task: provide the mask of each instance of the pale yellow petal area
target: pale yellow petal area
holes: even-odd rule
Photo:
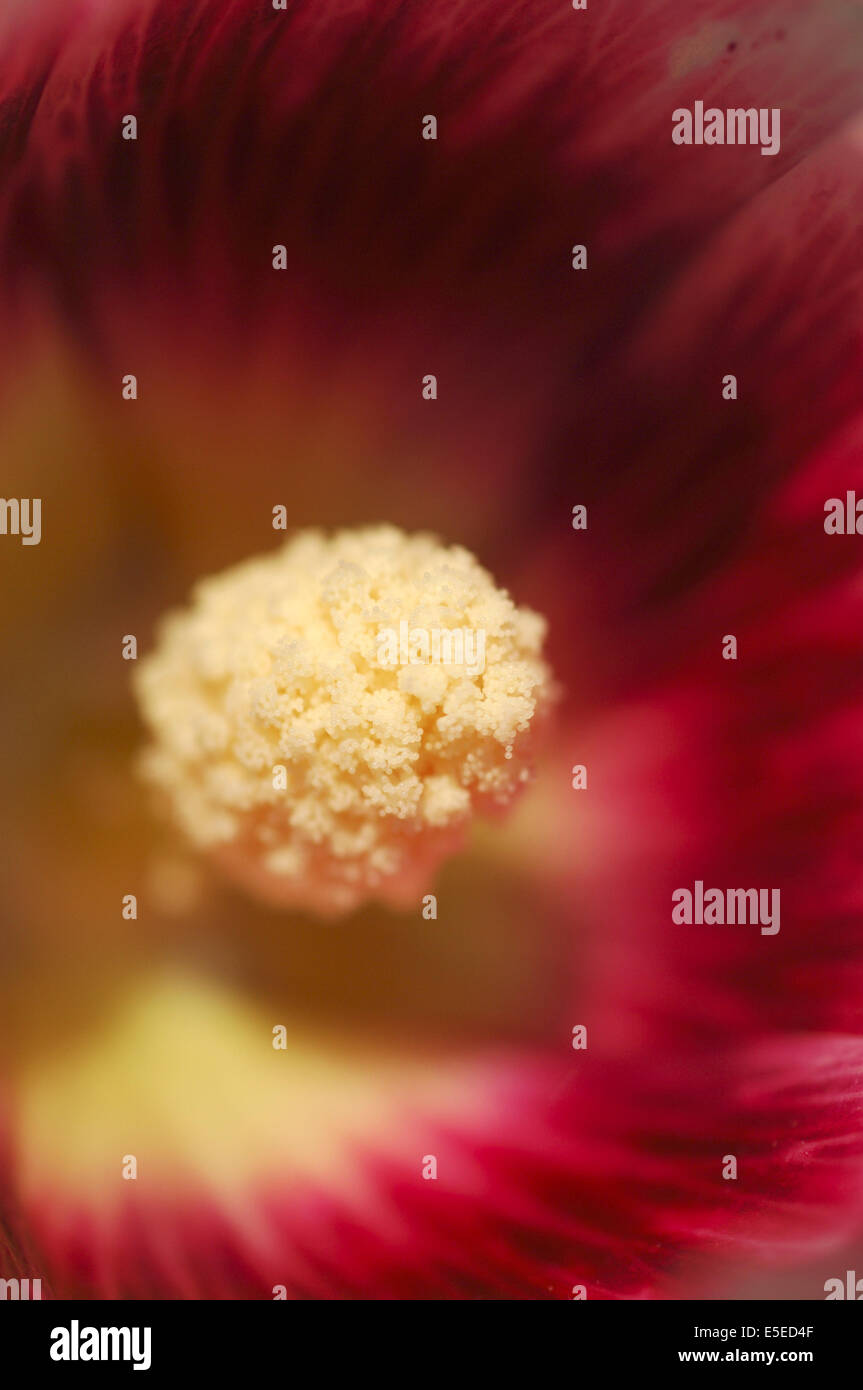
[[[363,1152],[392,1157],[416,1178],[439,1123],[457,1123],[464,1135],[492,1120],[496,1107],[493,1060],[398,1055],[372,1043],[318,1036],[253,1008],[239,994],[200,979],[173,974],[149,978],[121,1004],[106,1024],[67,1050],[27,1065],[16,1080],[16,1168],[21,1199],[54,1209],[93,1204],[105,1218],[133,1187],[161,1196],[208,1196],[229,1207],[232,1193],[277,1181],[283,1188],[307,1181],[338,1193],[343,1200],[363,1200]],[[128,1155],[137,1159],[137,1179],[124,1179],[121,1172]],[[286,1023],[286,1048],[274,1048],[274,1028]]]

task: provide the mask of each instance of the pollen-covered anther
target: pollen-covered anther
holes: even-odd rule
[[[164,619],[155,651],[140,663],[135,686],[153,741],[142,757],[142,773],[161,792],[191,843],[209,852],[255,895],[279,904],[328,913],[347,912],[372,897],[402,908],[416,903],[442,860],[460,847],[473,814],[508,806],[529,777],[530,735],[552,702],[552,681],[541,652],[546,623],[538,614],[517,606],[466,549],[384,526],[335,533],[301,532],[275,553],[251,560],[197,584],[189,607]]]

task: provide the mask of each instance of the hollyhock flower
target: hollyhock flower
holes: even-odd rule
[[[261,0],[42,0],[9,9],[0,28],[1,443],[19,493],[44,499],[41,544],[2,537],[0,563],[17,599],[4,617],[8,884],[0,1105],[1,1261],[61,1297],[638,1298],[717,1295],[739,1286],[741,1267],[794,1270],[860,1230],[863,1207],[863,942],[858,901],[861,658],[858,538],[824,531],[824,502],[854,489],[861,451],[861,19],[839,0],[607,4],[291,0],[283,11]],[[294,528],[391,526],[464,544],[516,600],[549,620],[549,662],[564,690],[559,722],[524,798],[442,867],[433,887],[437,916],[365,902],[326,922],[226,887],[150,816],[132,767],[143,741],[120,644],[132,634],[152,664],[155,622],[199,579],[269,550],[280,506]],[[698,103],[781,111],[781,149],[675,145],[672,112]],[[781,929],[673,922],[672,893],[696,885],[780,891]]]

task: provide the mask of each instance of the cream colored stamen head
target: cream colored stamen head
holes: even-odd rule
[[[509,805],[530,775],[530,735],[551,704],[551,676],[541,652],[546,623],[538,614],[516,606],[468,551],[425,534],[408,535],[388,525],[334,533],[300,532],[276,552],[248,561],[197,584],[187,609],[166,616],[154,652],[140,662],[135,689],[153,741],[141,759],[142,775],[159,790],[191,843],[208,852],[255,895],[275,903],[331,914],[348,911],[371,898],[404,908],[417,905],[441,860],[459,848],[473,815]]]

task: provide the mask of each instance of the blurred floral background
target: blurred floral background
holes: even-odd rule
[[[15,0],[0,18],[0,472],[3,496],[43,498],[41,544],[0,536],[2,687],[0,950],[0,1276],[42,1277],[50,1297],[259,1298],[486,1299],[633,1298],[820,1297],[863,1248],[863,929],[860,874],[863,663],[860,538],[824,535],[823,505],[861,480],[861,272],[863,11],[844,0],[591,1],[583,12],[563,0],[291,0],[279,11],[267,0]],[[370,906],[334,922],[261,908],[212,874],[152,812],[132,767],[143,738],[120,646],[129,632],[148,650],[156,621],[199,577],[274,546],[272,507],[283,504],[292,528],[389,522],[467,545],[517,599],[546,613],[563,702],[532,786],[505,825],[484,827],[438,877],[438,921]],[[780,887],[782,932],[672,925],[670,891],[695,881]],[[782,152],[673,145],[670,113],[691,103],[781,108]],[[738,636],[739,661],[721,660],[723,634]],[[588,791],[570,788],[574,763],[589,767]],[[572,270],[572,245],[588,246],[588,270]],[[737,374],[739,400],[722,400],[724,374]],[[573,505],[588,506],[588,530],[572,531]],[[723,1155],[738,1156],[738,1180],[722,1181]],[[138,376],[139,400],[121,399],[125,374]],[[273,245],[287,246],[288,271],[272,270]],[[121,1180],[126,1154],[138,1157],[138,1181]],[[587,1025],[588,1050],[572,1050],[574,1025]],[[438,117],[438,140],[421,139],[426,113]],[[138,117],[138,141],[122,140],[125,115]],[[439,400],[420,394],[428,372],[438,375]],[[138,921],[120,914],[127,893],[138,895]],[[276,1024],[288,1028],[287,1051],[271,1048]]]

